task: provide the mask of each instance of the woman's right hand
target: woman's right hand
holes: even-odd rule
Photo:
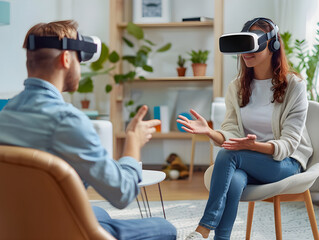
[[[178,116],[179,119],[175,120],[179,123],[183,125],[182,128],[183,129],[187,132],[194,134],[203,134],[207,135],[210,131],[211,129],[208,125],[207,121],[202,116],[198,114],[195,110],[191,109],[190,112],[195,118],[195,120],[190,120],[185,117],[181,115]]]

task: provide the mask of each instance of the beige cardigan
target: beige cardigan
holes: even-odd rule
[[[300,162],[301,166],[305,169],[308,161],[313,151],[311,143],[305,125],[308,107],[307,94],[305,81],[292,74],[287,75],[288,85],[283,103],[279,103],[275,102],[272,117],[272,129],[274,137],[274,140],[268,141],[274,145],[274,152],[273,157],[275,161],[280,161],[287,157],[291,157]],[[220,130],[216,130],[224,136],[227,141],[230,138],[240,138],[245,137],[240,111],[238,94],[239,82],[237,79],[230,83],[225,99],[226,107],[226,114]]]

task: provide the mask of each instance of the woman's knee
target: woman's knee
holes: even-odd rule
[[[236,155],[236,152],[238,151],[233,151],[224,149],[220,149],[218,153],[216,158],[215,163],[222,162],[226,162],[226,160],[230,161],[233,160]]]

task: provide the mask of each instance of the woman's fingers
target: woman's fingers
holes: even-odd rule
[[[179,119],[177,119],[177,122],[187,127],[188,128],[192,129],[191,125],[187,122]]]
[[[194,131],[190,129],[183,126],[181,128],[187,132],[190,133],[194,133]]]
[[[202,118],[202,116],[198,114],[195,110],[191,109],[190,111],[192,115],[195,115],[193,116],[197,119]]]
[[[187,122],[190,120],[184,116],[180,115],[177,117]]]

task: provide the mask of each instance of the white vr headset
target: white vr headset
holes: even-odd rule
[[[94,62],[98,60],[100,56],[101,52],[101,41],[98,37],[92,36],[83,36],[77,33],[77,39],[72,39],[64,37],[61,41],[58,36],[36,36],[31,34],[28,38],[27,47],[28,50],[33,51],[44,48],[52,48],[62,50],[72,50],[77,52],[78,56],[80,62]]]
[[[266,48],[268,39],[270,41],[268,45],[270,50],[273,52],[277,51],[280,47],[280,43],[278,39],[278,34],[279,30],[278,26],[274,24],[271,20],[264,18],[256,18],[246,23],[241,33],[237,33],[225,34],[220,37],[219,42],[220,51],[224,53],[233,54],[253,53],[262,51]],[[273,28],[271,31],[266,33],[260,30],[254,30],[250,31],[250,28],[259,20],[265,21],[270,24]]]

